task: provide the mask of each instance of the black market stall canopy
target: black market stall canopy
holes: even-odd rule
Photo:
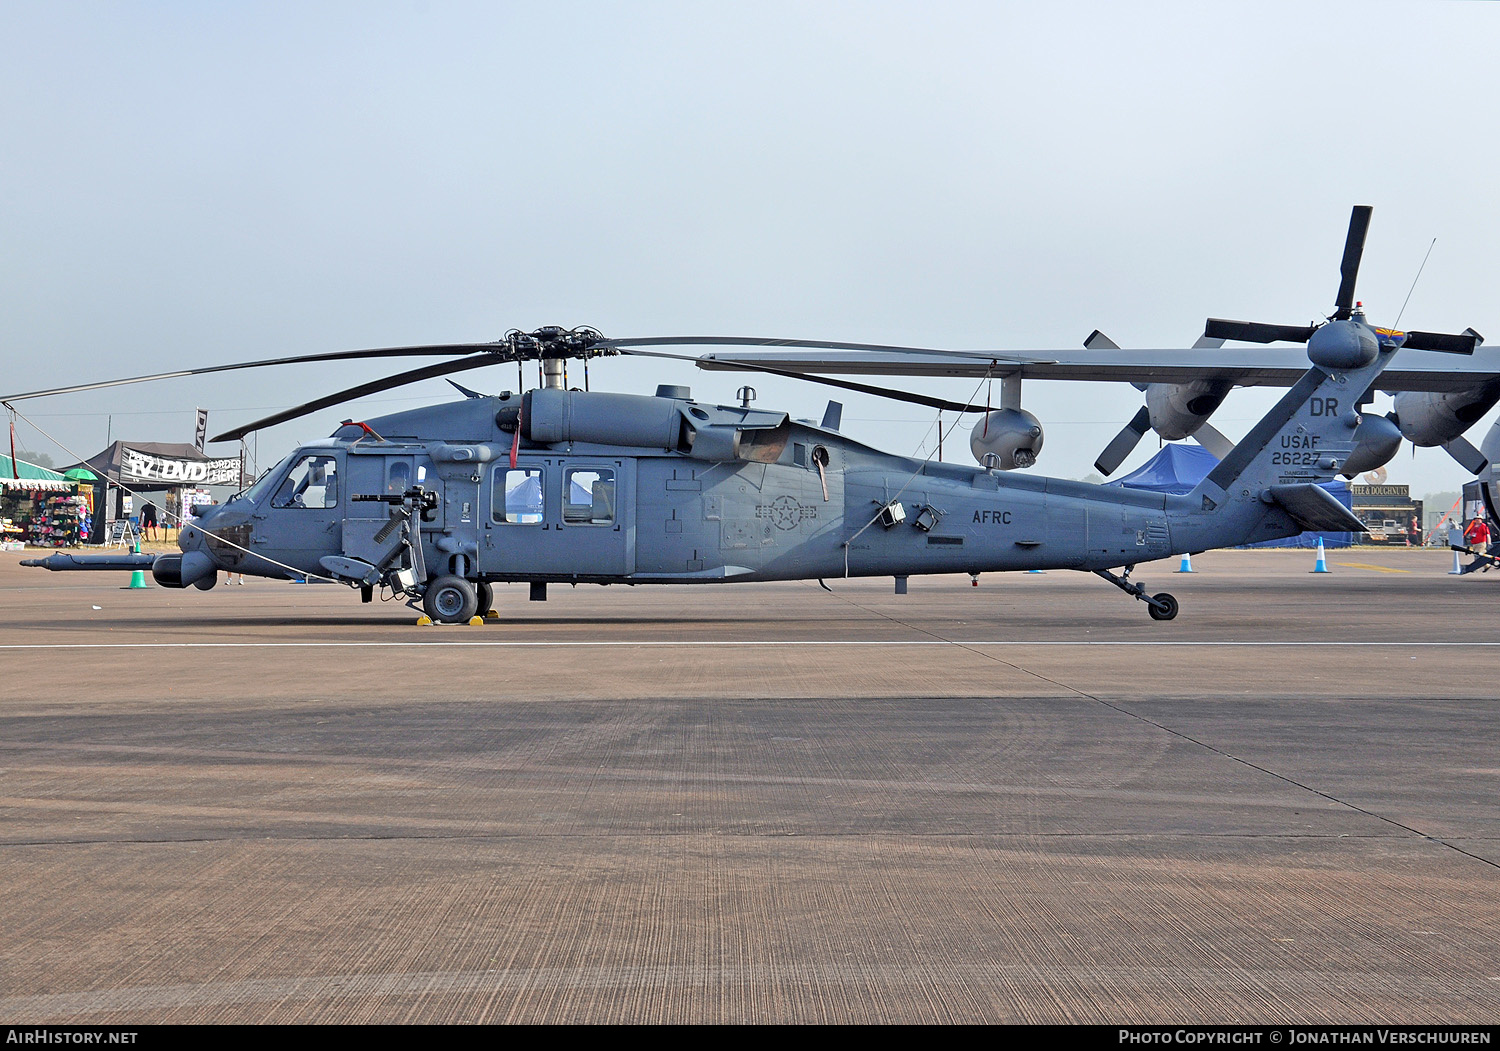
[[[155,488],[211,485],[240,486],[244,475],[241,458],[219,458],[207,456],[190,443],[145,443],[117,441],[79,465],[112,484],[145,488]]]

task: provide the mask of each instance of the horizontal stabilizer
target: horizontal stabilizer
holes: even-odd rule
[[[1271,486],[1269,491],[1273,502],[1285,510],[1304,531],[1343,532],[1364,532],[1366,525],[1325,489],[1315,483]]]

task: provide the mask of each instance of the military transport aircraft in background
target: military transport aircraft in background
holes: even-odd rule
[[[1082,350],[1010,350],[1003,352],[888,349],[845,350],[832,345],[767,340],[759,348],[705,353],[697,362],[707,370],[759,371],[767,368],[808,377],[841,375],[991,378],[1002,382],[1001,404],[975,427],[971,444],[976,460],[992,457],[1001,468],[1027,468],[1035,463],[1044,439],[1043,424],[1020,405],[1022,380],[1118,381],[1132,384],[1144,393],[1144,404],[1099,454],[1095,467],[1105,476],[1112,474],[1149,430],[1170,441],[1193,437],[1222,461],[1234,447],[1208,420],[1234,387],[1293,385],[1306,371],[1305,351],[1294,347],[1223,348],[1225,341],[1306,343],[1320,325],[1291,326],[1208,319],[1203,335],[1188,349],[1122,349],[1096,329],[1084,342]],[[1484,442],[1486,456],[1463,436],[1500,400],[1500,346],[1486,346],[1472,328],[1457,335],[1375,328],[1382,345],[1451,352],[1447,355],[1403,355],[1381,374],[1373,389],[1394,395],[1394,410],[1384,416],[1364,414],[1356,453],[1340,472],[1349,478],[1391,461],[1404,439],[1419,447],[1442,447],[1471,474],[1485,473],[1490,458],[1500,457],[1500,422]],[[1367,206],[1355,206],[1347,238],[1333,320],[1348,319],[1359,307],[1352,294],[1372,210]],[[715,337],[698,337],[681,343],[716,343]]]

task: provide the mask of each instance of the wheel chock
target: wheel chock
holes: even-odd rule
[[[483,619],[487,621],[497,621],[501,619],[497,610],[489,609],[483,615]]]
[[[433,626],[434,623],[432,619],[424,614],[419,617],[416,622],[416,626]]]
[[[475,616],[471,617],[467,623],[471,626],[483,626],[485,622],[485,618],[476,614]]]

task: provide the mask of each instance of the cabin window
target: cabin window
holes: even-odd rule
[[[494,521],[515,524],[539,524],[543,521],[544,505],[543,472],[540,468],[500,469],[495,470],[492,492],[492,517]]]
[[[410,462],[405,460],[394,460],[389,463],[386,488],[386,494],[401,495],[412,485],[411,478],[412,467]]]
[[[566,524],[612,524],[615,520],[615,470],[605,468],[576,468],[566,471],[564,490],[563,517]]]
[[[338,503],[337,460],[333,456],[313,456],[303,457],[291,470],[273,498],[272,506],[278,508],[324,509],[336,507]]]

